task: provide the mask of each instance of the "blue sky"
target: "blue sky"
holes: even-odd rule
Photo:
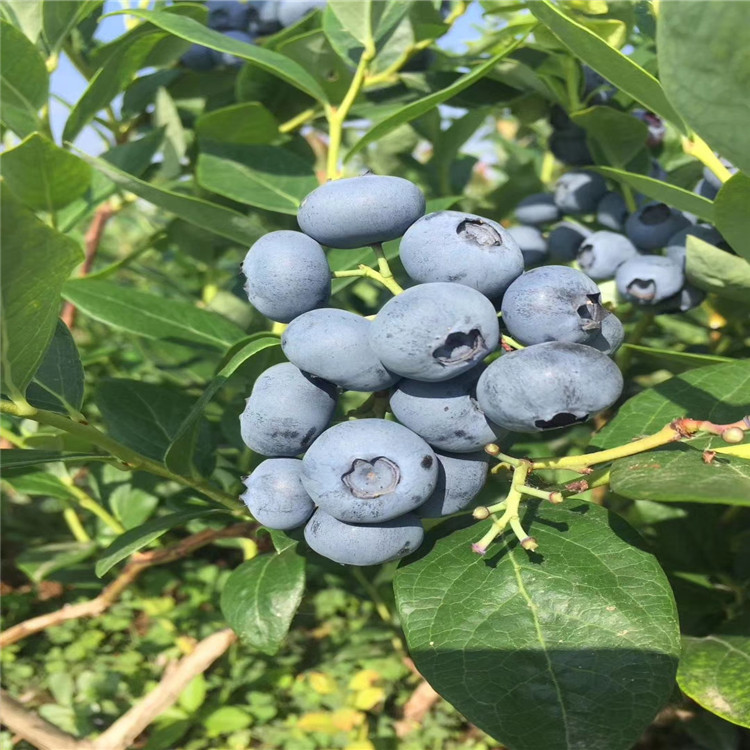
[[[478,2],[472,2],[467,11],[455,24],[451,30],[438,42],[442,48],[459,53],[465,51],[465,43],[481,35],[474,27],[482,25],[482,9]],[[62,55],[58,67],[51,76],[51,92],[68,102],[76,102],[85,89],[86,81],[75,69],[68,59]],[[95,37],[103,41],[110,41],[125,32],[125,21],[123,16],[112,16],[101,21]],[[91,154],[98,154],[107,149],[104,142],[91,128],[86,128],[78,137],[75,142],[78,147]],[[54,137],[59,141],[68,112],[68,108],[53,99],[50,110],[50,117]],[[104,13],[122,9],[122,3],[117,0],[105,0]]]

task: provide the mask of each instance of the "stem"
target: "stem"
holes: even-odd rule
[[[337,108],[326,104],[325,111],[329,126],[329,145],[327,159],[327,179],[336,179],[341,176],[338,168],[340,151],[342,140],[344,122],[362,88],[368,66],[374,57],[376,52],[374,44],[370,42],[362,52],[352,81],[344,98]]]
[[[93,498],[70,480],[68,481],[63,480],[69,491],[76,499],[80,507],[89,511],[99,518],[105,525],[117,534],[121,534],[125,532],[124,526],[116,519]]]
[[[317,108],[308,108],[297,115],[282,123],[279,127],[279,132],[284,133],[288,133],[295,130],[316,116],[317,112]]]
[[[506,334],[501,335],[501,342],[502,348],[506,351],[516,350],[525,348],[525,346],[520,343],[513,338]]]
[[[103,433],[91,425],[79,423],[57,413],[35,408],[29,405],[21,405],[4,401],[0,401],[0,412],[22,418],[30,419],[44,425],[54,427],[70,434],[81,438],[98,447],[127,464],[129,469],[146,471],[191,488],[229,509],[233,511],[244,510],[235,497],[203,481],[195,480],[173,473],[162,464],[136,452]]]
[[[626,206],[629,212],[632,213],[636,212],[638,207],[635,198],[633,190],[629,185],[623,184],[621,185],[624,201],[625,199]]]
[[[714,173],[719,180],[723,183],[730,179],[732,175],[717,156],[713,152],[705,141],[698,134],[693,134],[692,138],[682,137],[682,144],[684,152],[696,158],[700,161]]]
[[[627,343],[630,344],[638,345],[653,323],[654,319],[654,315],[650,313],[644,313],[637,322]],[[633,353],[631,349],[624,347],[618,352],[616,359],[618,366],[622,371],[626,371],[630,364]]]
[[[706,432],[723,436],[730,431],[738,430],[744,432],[750,430],[750,417],[746,417],[734,423],[725,425],[717,425],[711,422],[685,418],[675,420],[654,434],[614,448],[583,455],[557,458],[543,458],[532,462],[532,470],[549,469],[570,469],[578,471],[594,465],[641,453],[677,441],[694,436],[697,432]]]
[[[393,625],[393,616],[374,585],[368,580],[359,567],[353,565],[352,572],[354,577],[372,600],[378,614],[383,621],[389,625]]]
[[[26,448],[28,447],[24,439],[10,430],[4,427],[0,426],[0,437],[13,445],[18,448]]]
[[[63,517],[70,530],[77,542],[84,543],[88,543],[92,541],[82,524],[73,507],[66,507],[63,512]]]
[[[368,278],[381,284],[393,294],[398,295],[404,291],[402,287],[391,277],[390,279],[386,278],[379,272],[366,265],[362,264],[355,270],[333,272],[334,278]]]

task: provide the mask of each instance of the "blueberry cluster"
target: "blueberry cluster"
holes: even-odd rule
[[[235,0],[208,0],[206,4],[208,11],[208,27],[221,32],[232,39],[252,44],[256,38],[269,35],[295,23],[314,10],[325,6],[325,0]],[[234,67],[243,64],[243,59],[195,44],[181,58],[182,65],[197,72],[208,72],[218,67]]]
[[[717,246],[726,247],[724,240],[713,226],[697,223],[695,217],[660,203],[638,198],[640,206],[631,214],[622,195],[608,189],[604,178],[592,171],[572,171],[564,174],[557,182],[553,193],[540,193],[529,196],[518,204],[515,214],[520,224],[508,230],[520,246],[527,266],[540,264],[548,260],[563,262],[575,261],[584,274],[597,282],[614,279],[621,298],[655,313],[684,312],[700,304],[705,297],[704,293],[687,282],[685,272],[687,237],[691,235]],[[606,338],[603,324],[601,333]]]
[[[421,519],[450,515],[467,507],[484,486],[488,472],[486,444],[509,441],[509,432],[539,432],[582,422],[619,399],[624,381],[611,356],[623,340],[622,324],[602,303],[599,288],[589,276],[566,265],[551,265],[525,272],[523,254],[512,234],[498,223],[477,215],[449,210],[426,214],[424,195],[414,184],[400,177],[368,175],[329,182],[313,191],[302,203],[297,218],[301,231],[274,231],[252,245],[243,263],[248,299],[265,316],[288,325],[280,341],[288,362],[270,367],[256,381],[240,418],[243,441],[255,452],[268,457],[247,479],[243,499],[259,523],[284,531],[306,524],[304,534],[311,549],[341,564],[369,565],[396,559],[415,551],[423,539]],[[331,274],[323,247],[342,249],[372,246],[382,254],[381,243],[399,238],[402,267],[415,284],[388,300],[372,320],[329,305]],[[340,390],[369,391],[384,413],[387,398],[392,418],[351,419],[332,424]],[[573,175],[576,184],[546,203],[547,217],[566,196],[567,205],[594,198],[580,175]]]

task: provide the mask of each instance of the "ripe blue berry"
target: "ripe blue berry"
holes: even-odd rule
[[[325,8],[326,3],[325,0],[306,0],[305,2],[282,0],[278,4],[278,20],[284,28],[292,25],[313,11],[320,8]]]
[[[273,458],[263,461],[244,481],[246,490],[240,497],[257,521],[270,529],[289,530],[299,527],[306,523],[314,511],[314,504],[302,485],[301,480],[302,461],[295,458]]]
[[[466,508],[482,489],[485,484],[488,472],[488,456],[482,453],[466,454],[445,454],[437,453],[438,465],[438,478],[436,488],[426,502],[416,509],[417,515],[423,518],[437,518],[450,515]]]
[[[629,212],[624,198],[618,193],[610,191],[603,196],[597,205],[596,214],[597,222],[608,229],[618,232],[622,232]]]
[[[696,185],[693,191],[700,196],[712,201],[715,199],[718,194],[718,189],[710,182],[704,178],[701,178]]]
[[[680,212],[667,206],[663,203],[649,203],[628,217],[625,224],[626,234],[639,249],[646,250],[652,250],[664,247],[670,237],[680,230],[689,226],[691,222]]]
[[[604,332],[603,322],[614,315],[601,305],[601,293],[596,283],[580,271],[566,266],[544,266],[527,272],[513,283],[504,296],[502,304],[502,320],[511,336],[523,344],[530,345],[553,341],[587,344],[611,353],[614,342],[604,343],[601,338]]]
[[[223,32],[225,36],[235,40],[249,44],[254,44],[254,37],[245,31],[237,30],[234,29]],[[244,64],[245,60],[242,58],[226,52],[220,53],[220,60],[221,64],[227,67],[238,67]]]
[[[403,236],[407,229],[425,213],[425,199],[420,189],[408,180],[399,177],[368,175],[331,181],[317,188],[303,200],[298,213],[298,223],[303,232],[327,247],[350,249],[387,241]]]
[[[198,72],[208,72],[221,63],[221,54],[217,51],[198,44],[193,44],[182,56],[180,59],[183,65],[192,70]]]
[[[688,236],[693,236],[715,246],[721,246],[724,241],[722,236],[716,228],[712,226],[703,224],[689,226],[679,231],[668,240],[665,249],[665,255],[677,263],[684,271],[686,259],[686,245]]]
[[[566,221],[559,224],[551,230],[547,238],[547,244],[548,252],[551,258],[558,261],[570,261],[575,259],[579,248],[584,239],[590,236],[592,232],[585,227],[575,222]]]
[[[529,225],[542,225],[555,222],[562,217],[559,209],[554,200],[554,196],[550,193],[537,193],[526,197],[516,206],[515,213],[516,218],[519,223]]]
[[[491,298],[500,296],[511,282],[523,272],[523,256],[512,236],[500,224],[476,215],[453,211],[442,211],[426,215],[414,223],[406,232],[400,244],[400,258],[408,275],[417,282],[454,282],[468,286]]]
[[[617,267],[627,260],[639,254],[636,247],[625,235],[603,230],[593,234],[583,242],[579,249],[577,259],[581,270],[594,280],[604,280],[613,278]]]
[[[455,453],[468,453],[480,450],[489,443],[499,442],[506,444],[507,432],[489,421],[477,404],[475,390],[476,382],[484,369],[483,364],[457,377],[446,381],[430,383],[405,379],[399,382],[390,399],[390,410],[400,422],[423,438],[434,448]]]
[[[702,290],[688,283],[687,282],[678,293],[654,305],[653,312],[660,314],[679,313],[684,313],[702,304],[706,297],[706,293]]]
[[[389,300],[378,313],[371,328],[370,343],[377,356],[389,370],[409,378],[428,381],[447,380],[473,367],[498,346],[499,340],[499,326],[495,309],[491,302],[479,292],[461,284],[436,282],[416,286]]]
[[[595,212],[599,201],[607,191],[605,179],[600,175],[592,172],[568,172],[560,177],[555,185],[554,198],[555,202],[562,212],[568,214],[585,214]]]
[[[493,420],[507,429],[520,432],[535,432],[567,426],[585,421],[591,415],[612,405],[621,394],[623,383],[622,375],[613,361],[604,354],[589,346],[557,342],[551,342],[533,346],[505,354],[491,364],[480,378],[477,388],[477,397],[482,408]]]
[[[510,227],[507,231],[517,243],[522,253],[524,266],[529,267],[540,263],[547,257],[547,242],[539,229],[535,226],[519,225],[518,226]]]
[[[244,2],[220,0],[209,0],[205,3],[208,10],[208,27],[219,31],[236,30],[246,31],[250,22],[250,18],[253,13],[253,6],[248,2]]]
[[[387,389],[398,380],[398,376],[388,371],[372,350],[369,341],[371,321],[353,313],[338,309],[322,308],[304,313],[292,321],[282,335],[281,346],[288,359],[304,372],[323,378],[345,389],[360,391],[378,391]]]
[[[685,283],[684,273],[678,262],[667,257],[646,255],[633,258],[622,264],[616,271],[615,279],[618,291],[627,299],[642,305],[654,305],[678,293]]]
[[[329,298],[331,289],[331,273],[322,247],[314,240],[299,232],[283,230],[268,233],[255,242],[248,252],[242,264],[242,270],[247,279],[245,287],[250,303],[264,315],[273,320],[286,323],[303,313],[326,304]]]
[[[337,424],[324,432],[312,445],[303,458],[302,481],[304,487],[319,507],[338,519],[350,523],[377,523],[395,518],[413,510],[424,502],[434,490],[437,480],[437,460],[433,451],[423,439],[402,425],[380,419],[361,419]]]
[[[337,401],[337,388],[324,380],[307,376],[290,363],[282,363],[269,368],[257,378],[240,418],[242,439],[249,448],[264,456],[295,456],[305,451],[330,423]]]
[[[413,514],[406,514],[389,521],[366,525],[345,523],[319,508],[307,524],[304,533],[305,539],[311,549],[321,555],[338,563],[359,566],[375,565],[402,558],[418,549],[424,538],[424,532],[419,518]]]

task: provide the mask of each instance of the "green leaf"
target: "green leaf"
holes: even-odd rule
[[[192,342],[206,346],[222,349],[240,339],[244,335],[241,329],[222,316],[196,307],[190,303],[128,288],[110,281],[82,279],[67,282],[63,289],[64,297],[89,316],[113,327],[152,339]]]
[[[595,149],[601,151],[607,164],[617,167],[624,167],[645,147],[648,131],[646,124],[629,113],[621,112],[611,107],[601,106],[594,106],[572,115],[573,122],[587,130],[588,137],[594,141]]]
[[[59,477],[51,473],[33,472],[13,475],[4,477],[15,490],[25,495],[52,497],[61,500],[69,500],[75,497],[71,492],[70,487],[61,481]]]
[[[199,140],[211,140],[224,143],[243,144],[266,144],[271,142],[279,136],[278,123],[274,115],[264,106],[257,102],[247,102],[204,113],[197,120],[195,126],[195,133]]]
[[[38,582],[42,581],[55,571],[68,568],[90,557],[96,550],[97,546],[95,542],[82,543],[78,542],[63,542],[49,544],[21,551],[14,561],[15,565],[33,581]]]
[[[725,298],[747,303],[750,299],[750,262],[742,258],[720,249],[694,236],[688,235],[686,246],[687,257],[686,264],[686,275],[689,281],[704,290]]]
[[[223,147],[215,153],[203,153],[199,155],[196,170],[196,179],[206,189],[245,204],[295,216],[303,198],[318,186],[312,167],[309,163],[285,149],[271,146],[245,146],[241,147]]]
[[[750,59],[745,52],[750,46],[750,29],[744,4],[717,0],[700,0],[683,6],[666,3],[660,7],[657,28],[658,67],[663,87],[669,99],[690,126],[716,150],[746,172],[750,172],[750,143],[747,137],[747,124],[750,120],[750,102],[747,95],[747,83],[750,78]]]
[[[679,375],[640,393],[623,404],[616,416],[592,439],[592,444],[603,449],[625,444],[636,438],[656,432],[676,418],[689,417],[695,419],[707,419],[717,423],[731,423],[750,413],[750,359],[698,368]],[[713,444],[713,439],[709,439],[709,445]]]
[[[326,101],[325,94],[315,79],[301,66],[284,56],[260,46],[248,44],[231,38],[219,32],[207,28],[195,20],[162,11],[154,11],[130,9],[126,11],[118,11],[147,21],[181,38],[243,59],[275,75],[322,102]]]
[[[121,92],[130,83],[148,55],[154,47],[164,36],[159,33],[151,33],[140,37],[131,44],[118,51],[106,65],[99,68],[90,81],[86,90],[70,112],[63,131],[63,140],[72,142],[86,125]]]
[[[154,512],[159,504],[159,498],[149,492],[124,482],[114,488],[107,498],[109,505],[117,519],[121,522],[126,529],[131,529],[144,523]]]
[[[217,737],[223,735],[232,733],[244,729],[252,724],[252,716],[244,710],[235,706],[224,706],[217,709],[207,716],[203,721],[204,726],[208,737]]]
[[[79,150],[82,158],[119,186],[137,195],[147,201],[176,215],[188,222],[243,245],[249,245],[256,241],[263,234],[263,230],[255,220],[230,209],[193,197],[161,188],[139,179],[115,167],[103,159],[89,156]]]
[[[301,600],[305,584],[305,560],[297,554],[293,548],[279,554],[263,555],[247,561],[234,570],[227,580],[221,594],[221,609],[228,623],[242,641],[264,653],[272,655],[278,651],[289,629],[292,620]]]
[[[200,674],[190,681],[180,694],[178,701],[179,706],[187,712],[191,714],[195,713],[204,703],[207,691],[207,686],[205,677]]]
[[[251,337],[249,341],[235,353],[210,382],[179,427],[165,455],[165,463],[172,471],[189,476],[194,473],[193,456],[198,433],[197,429],[206,406],[237,369],[256,354],[268,348],[280,346],[280,339],[267,333],[260,333]]]
[[[166,89],[162,87],[156,93],[153,118],[155,126],[163,128],[164,140],[163,159],[159,175],[163,179],[172,179],[178,177],[181,172],[181,163],[186,153],[187,147],[186,135],[176,106],[172,98]]]
[[[612,465],[611,486],[614,492],[634,500],[648,500],[660,502],[692,502],[750,506],[750,460],[719,453],[709,464],[704,461],[701,449],[684,445],[676,445],[619,460]]]
[[[671,695],[679,652],[679,627],[671,589],[656,559],[639,548],[642,540],[620,517],[592,504],[568,501],[558,506],[531,502],[523,518],[524,528],[539,541],[539,553],[530,554],[509,536],[491,546],[484,558],[477,555],[470,548],[487,527],[475,524],[449,535],[427,539],[420,557],[399,567],[394,582],[396,599],[410,654],[423,677],[467,719],[513,750],[559,749],[628,750]]]
[[[664,349],[633,344],[625,343],[623,347],[639,354],[666,363],[671,369],[689,369],[706,366],[717,363],[732,362],[731,358],[714,355],[700,354],[672,349]]]
[[[37,42],[42,29],[42,3],[30,3],[26,0],[6,0],[0,6],[0,14],[14,26],[22,31],[33,44]]]
[[[27,390],[26,397],[30,404],[35,407],[64,413],[70,410],[80,410],[83,401],[84,387],[84,371],[75,342],[68,328],[62,321],[58,320],[54,334],[46,353]]]
[[[692,699],[711,712],[729,721],[750,729],[750,692],[747,688],[747,676],[750,671],[750,619],[746,615],[726,624],[715,633],[702,638],[683,637],[682,655],[677,677],[680,688]]]
[[[192,398],[168,387],[129,379],[108,378],[99,381],[95,395],[95,401],[100,410],[110,436],[151,459],[162,461],[168,448],[174,439],[192,407]],[[202,433],[204,450],[199,453],[202,463],[201,469],[213,466],[214,456],[206,440],[207,435]]]
[[[95,570],[97,576],[102,577],[114,566],[119,562],[158,538],[171,529],[185,524],[192,520],[222,511],[214,509],[202,509],[178,512],[152,519],[138,527],[127,531],[113,541],[96,563]]]
[[[51,51],[58,51],[68,35],[74,28],[98,8],[102,4],[102,0],[44,0],[42,7],[44,36]]]
[[[5,21],[0,21],[0,105],[0,120],[20,137],[25,137],[41,127],[38,111],[47,102],[49,83],[49,78],[45,63],[37,49],[23,33]]]
[[[374,43],[373,35],[372,12],[374,3],[370,0],[363,0],[353,3],[348,0],[328,0],[327,7],[335,16],[344,30],[360,43],[364,48]]]
[[[680,116],[667,98],[658,80],[630,58],[611,46],[592,31],[574,20],[548,0],[539,0],[528,5],[529,10],[552,31],[555,36],[575,55],[619,89],[628,94],[648,109],[673,123],[680,130],[685,132],[685,127]]]
[[[0,243],[3,249],[0,264],[2,284],[2,360],[3,378],[6,388],[13,387],[23,393],[40,364],[54,332],[60,305],[60,291],[65,280],[76,265],[83,260],[83,253],[75,241],[50,228],[25,207],[3,186],[1,190],[1,212]]]
[[[714,203],[696,194],[682,188],[643,175],[609,167],[596,167],[592,169],[618,182],[625,183],[655,201],[662,202],[679,210],[694,214],[709,223],[714,223]]]
[[[91,181],[91,167],[73,154],[58,147],[54,143],[38,133],[33,133],[16,147],[4,152],[0,158],[3,176],[11,190],[23,203],[34,209],[52,212],[66,205],[85,193]]]
[[[367,146],[398,127],[419,117],[456,95],[492,71],[496,64],[516,49],[520,44],[522,40],[513,40],[503,50],[458,79],[449,86],[401,108],[391,115],[380,121],[355,143],[346,155],[345,160],[347,160]],[[515,28],[508,28],[509,34],[516,33]]]
[[[30,449],[7,449],[2,451],[2,464],[4,472],[32,467],[56,462],[71,463],[97,461],[110,461],[112,457],[101,454],[78,452],[64,452]]]
[[[734,250],[746,260],[750,262],[750,213],[747,208],[750,204],[750,177],[738,171],[722,187],[714,203],[715,220],[717,228]]]

